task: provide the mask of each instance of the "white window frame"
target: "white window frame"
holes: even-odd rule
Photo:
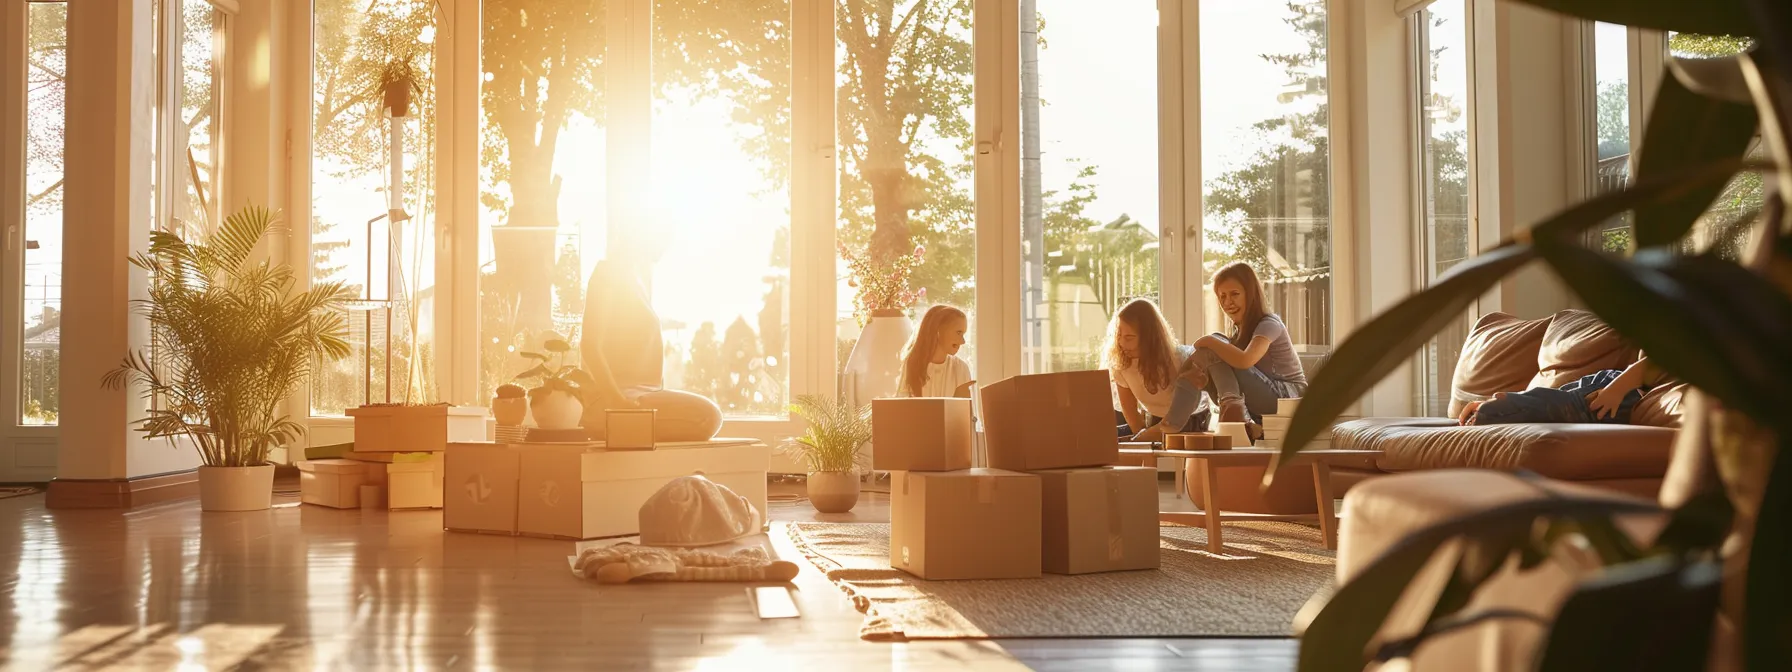
[[[155,140],[155,229],[167,228],[180,210],[175,205],[178,199],[184,202],[184,189],[179,188],[188,178],[185,160],[174,160],[185,155],[184,149],[189,138],[178,132],[182,84],[181,37],[184,3],[180,0],[160,0],[156,34],[158,59],[156,64],[158,79],[155,109],[159,110]],[[217,13],[218,25],[214,27],[213,54],[215,84],[214,103],[216,107],[211,124],[212,181],[208,204],[208,231],[221,223],[223,215],[221,202],[228,173],[226,165],[231,95],[230,57],[234,20],[239,11],[237,0],[205,0]]]
[[[791,0],[792,102],[790,394],[835,394],[836,237],[835,20],[832,0]],[[1019,0],[982,0],[974,5],[975,276],[977,380],[996,381],[1021,373],[1021,288],[1019,166]],[[478,317],[478,149],[482,3],[478,0],[442,0],[436,35],[437,135],[436,330],[440,389],[449,403],[476,405]],[[1159,167],[1162,247],[1160,294],[1165,313],[1181,334],[1203,333],[1202,212],[1198,2],[1159,2]],[[290,147],[289,222],[311,221],[311,3],[290,5]],[[649,47],[651,0],[611,0],[609,20],[612,80],[605,86],[608,106],[644,110],[650,102],[645,83],[614,72],[631,59],[645,58]],[[1339,208],[1344,181],[1335,169],[1330,187],[1334,278],[1331,303],[1333,343],[1349,331],[1338,318],[1356,313],[1351,260],[1340,256],[1340,238],[1353,235],[1352,213]],[[1339,101],[1346,84],[1340,28],[1327,36],[1334,166],[1342,166]],[[802,429],[800,419],[727,419],[721,433],[779,444]],[[350,419],[309,416],[308,388],[292,400],[294,416],[309,418],[313,444],[347,440]],[[309,265],[309,227],[294,226],[288,262]],[[646,121],[612,113],[609,120],[647,138]],[[1331,25],[1337,26],[1346,0],[1328,2]],[[630,179],[631,173],[611,164],[610,179]],[[610,208],[630,208],[624,199],[612,198]]]

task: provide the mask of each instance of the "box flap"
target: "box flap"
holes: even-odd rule
[[[366,463],[345,459],[323,459],[321,460],[307,460],[299,461],[296,466],[302,471],[317,473],[345,473],[356,474],[363,473]]]

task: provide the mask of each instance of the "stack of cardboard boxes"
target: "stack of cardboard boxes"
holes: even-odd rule
[[[1154,469],[1112,466],[1119,458],[1107,372],[1100,371],[1016,376],[981,390],[989,468],[971,468],[974,433],[970,399],[880,399],[873,402],[874,469],[892,471],[890,565],[924,579],[1036,578],[1042,571],[1070,574],[1158,567],[1157,483]]]
[[[393,510],[443,508],[444,452],[449,442],[482,439],[485,435],[485,409],[441,405],[425,406],[386,406],[351,408],[348,413],[355,418],[353,447],[337,458],[300,461],[301,502],[337,508],[379,508]]]

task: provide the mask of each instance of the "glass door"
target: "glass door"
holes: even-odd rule
[[[0,395],[5,411],[0,420],[0,482],[44,482],[54,476],[57,463],[57,427],[60,405],[59,387],[61,286],[63,249],[62,198],[66,88],[67,2],[32,2],[6,7],[4,43],[23,37],[23,63],[12,58],[19,53],[11,50],[0,60],[5,66],[6,101],[15,106],[1,113],[7,131],[22,130],[22,137],[4,139],[7,184],[0,186],[6,211],[4,257],[0,259],[1,314],[5,324],[5,363],[0,368],[5,389]]]

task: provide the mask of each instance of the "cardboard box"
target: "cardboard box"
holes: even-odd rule
[[[1103,467],[1032,472],[1040,478],[1042,497],[1042,565],[1045,572],[1065,574],[1151,569],[1159,567],[1159,543],[1158,498],[1156,469],[1145,467]]]
[[[1040,479],[1033,475],[995,469],[973,469],[947,472],[894,472],[891,483],[891,511],[890,566],[928,580],[1038,578],[1041,574],[1041,500]]]
[[[300,471],[301,502],[335,508],[356,508],[360,506],[359,499],[360,486],[364,483],[366,464],[344,459],[301,460],[296,465]]]
[[[523,535],[578,540],[639,534],[639,508],[650,497],[672,479],[697,472],[745,497],[763,513],[767,505],[767,470],[771,449],[750,439],[719,439],[700,443],[662,444],[654,450],[606,450],[600,444],[580,445],[521,444],[515,447],[520,457],[517,508],[517,532]]]
[[[444,458],[443,525],[447,530],[504,534],[515,534],[517,530],[518,483],[520,464],[518,451],[510,446],[485,442],[449,443]]]
[[[347,410],[346,414],[354,418],[354,452],[420,452],[443,451],[450,442],[477,442],[486,440],[487,411],[481,408],[435,405],[431,406],[366,406]]]
[[[387,494],[383,508],[395,510],[406,509],[442,508],[445,473],[443,452],[416,453],[370,453],[350,452],[348,458],[363,461],[366,465],[366,484],[382,487]]]
[[[606,410],[606,423],[605,446],[611,450],[628,449],[654,449],[656,441],[655,425],[657,412],[651,408],[637,410]]]
[[[889,398],[872,400],[873,430],[873,469],[880,471],[952,471],[972,468],[975,437],[971,400],[964,398]]]
[[[992,384],[981,389],[989,464],[993,468],[1018,471],[1112,465],[1119,461],[1119,447],[1108,373],[1101,370],[1015,376]]]

